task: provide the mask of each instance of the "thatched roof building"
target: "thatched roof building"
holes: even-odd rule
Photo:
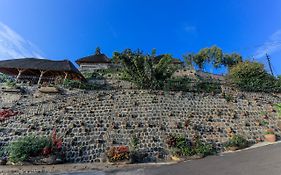
[[[102,69],[106,69],[110,67],[112,65],[111,61],[105,54],[101,53],[100,48],[96,48],[96,50],[94,54],[89,56],[83,57],[77,60],[76,59],[76,63],[80,66],[80,70],[83,71],[90,71]]]
[[[16,80],[21,79],[21,77],[30,76],[37,77],[39,78],[38,83],[39,84],[42,78],[49,77],[49,78],[64,77],[64,79],[69,78],[67,79],[84,80],[86,79],[83,76],[75,66],[68,60],[61,60],[57,61],[44,59],[32,58],[23,58],[21,59],[16,59],[0,61],[0,72],[4,73],[9,75],[16,76]]]

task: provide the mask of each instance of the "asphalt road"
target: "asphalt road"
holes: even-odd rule
[[[184,162],[177,164],[156,167],[148,168],[144,168],[132,170],[112,172],[109,174],[122,175],[281,175],[281,144],[275,144],[258,148],[232,153],[225,154],[221,156],[213,156],[207,157],[203,159],[191,161]]]

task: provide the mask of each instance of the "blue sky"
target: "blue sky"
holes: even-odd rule
[[[216,45],[220,47],[226,52],[239,52],[246,58],[254,58],[265,63],[265,52],[269,53],[272,59],[275,74],[281,74],[281,28],[281,0],[179,0],[175,1],[167,0],[46,0],[0,0],[0,59],[15,58],[26,56],[33,56],[54,59],[63,59],[67,58],[73,61],[80,57],[92,54],[97,46],[101,47],[102,51],[110,57],[114,51],[121,51],[126,48],[141,49],[146,52],[150,52],[152,48],[156,48],[158,53],[170,53],[175,57],[182,58],[182,55],[188,52],[197,52],[202,48]]]

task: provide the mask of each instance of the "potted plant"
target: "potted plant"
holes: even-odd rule
[[[265,141],[270,142],[275,142],[276,140],[276,135],[274,133],[273,129],[267,129],[264,136],[265,140]]]

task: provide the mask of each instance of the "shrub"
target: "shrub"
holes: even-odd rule
[[[55,155],[57,159],[58,158],[59,158],[63,159],[62,146],[62,140],[61,138],[57,138],[56,130],[54,129],[51,137],[45,137],[32,135],[23,137],[15,141],[10,143],[7,148],[8,155],[8,159],[12,162],[16,163],[20,162],[27,161],[32,157],[43,156],[48,157],[46,156]]]
[[[50,139],[46,137],[40,137],[33,135],[32,136],[28,136],[21,138],[16,141],[9,144],[8,149],[8,156],[10,161],[15,163],[20,162],[27,161],[29,158],[30,157],[39,155],[44,148],[47,147],[51,147],[51,143],[52,144]]]
[[[85,82],[83,82],[75,80],[71,80],[67,79],[63,84],[64,87],[67,88],[74,88],[88,90],[93,90],[98,88],[98,85]]]
[[[0,83],[4,82],[3,83],[9,82],[13,82],[14,80],[8,76],[4,74],[0,73]]]
[[[213,154],[215,151],[212,145],[210,144],[204,143],[202,142],[198,139],[196,139],[193,143],[188,141],[184,136],[169,136],[167,140],[168,147],[170,148],[172,154],[174,155],[181,156],[185,156],[202,155],[203,157],[209,155]]]
[[[249,142],[243,137],[239,135],[234,135],[231,139],[227,140],[229,141],[225,143],[224,146],[224,147],[228,148],[229,147],[237,147],[238,149],[242,149],[247,147],[249,146]]]
[[[281,88],[281,87],[277,85],[278,83],[277,79],[273,76],[266,72],[263,65],[259,63],[255,62],[245,61],[247,62],[239,63],[230,69],[229,76],[230,81],[235,84],[238,88],[244,91],[265,92],[280,92]]]
[[[165,84],[164,89],[170,91],[168,90],[179,91],[191,91],[192,89],[192,79],[188,78],[171,78],[170,80],[169,78]]]
[[[210,92],[220,93],[221,91],[221,87],[220,83],[216,82],[215,82],[200,81],[196,84],[195,88],[196,86],[197,91],[202,92],[212,93]]]
[[[211,155],[215,152],[214,147],[210,144],[205,143],[201,142],[198,138],[198,140],[196,140],[193,147],[194,153],[194,154],[199,155],[201,155],[205,157],[206,156]]]
[[[217,93],[221,92],[221,88],[219,83],[217,82],[200,80],[198,81],[192,80],[191,78],[187,78],[185,77],[183,78],[176,78],[168,79],[164,86],[164,89],[167,90],[179,91],[198,92],[206,92],[208,93],[213,92]]]

